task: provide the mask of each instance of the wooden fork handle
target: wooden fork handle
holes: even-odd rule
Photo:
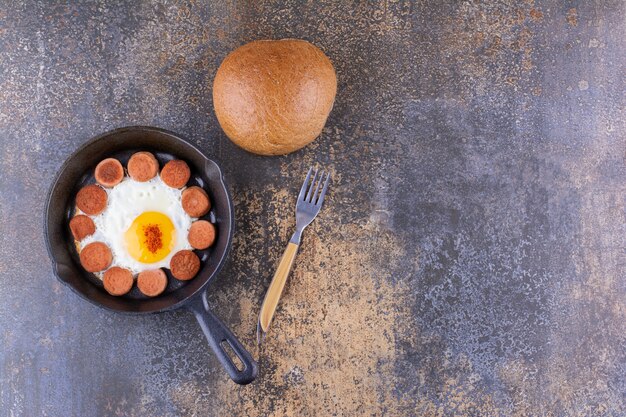
[[[259,317],[258,329],[263,332],[257,336],[262,337],[268,330],[284,288],[298,250],[298,245],[292,242],[289,242],[271,282],[264,299]]]

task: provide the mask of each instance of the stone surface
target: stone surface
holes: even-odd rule
[[[623,1],[419,2],[390,1],[349,5],[345,2],[86,2],[4,2],[0,7],[0,397],[0,416],[279,416],[626,415],[625,151],[624,46],[626,11]],[[54,279],[42,237],[42,207],[51,179],[66,157],[89,137],[117,127],[137,124],[163,126],[187,137],[223,166],[234,197],[238,227],[229,264],[210,289],[210,304],[260,361],[260,376],[254,384],[242,388],[231,383],[210,351],[192,315],[184,311],[134,318],[106,312],[81,300]],[[336,67],[339,83],[337,101],[321,137],[311,145],[286,157],[258,157],[234,147],[220,130],[212,110],[211,81],[221,60],[235,47],[255,39],[288,37],[308,39],[327,53]],[[323,212],[306,232],[301,250],[267,342],[257,349],[254,334],[259,304],[294,225],[293,206],[304,173],[313,163],[329,168],[335,176]]]

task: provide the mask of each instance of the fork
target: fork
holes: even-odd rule
[[[311,167],[308,172],[297,199],[296,210],[296,231],[292,236],[284,252],[264,299],[261,309],[257,326],[257,339],[258,345],[263,341],[267,333],[286,282],[291,269],[299,247],[303,230],[313,221],[319,212],[328,188],[331,173],[325,173],[322,169],[318,174],[318,170]]]

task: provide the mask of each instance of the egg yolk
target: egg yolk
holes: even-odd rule
[[[125,239],[128,252],[136,260],[143,263],[154,263],[160,261],[168,255],[174,246],[175,242],[175,227],[169,218],[164,214],[157,212],[144,212],[135,219],[125,234]]]

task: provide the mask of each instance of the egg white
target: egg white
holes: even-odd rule
[[[159,268],[169,268],[170,260],[176,252],[185,249],[193,249],[187,240],[188,231],[194,219],[183,210],[181,202],[182,190],[172,188],[163,183],[159,175],[147,182],[138,182],[128,177],[111,189],[106,189],[108,196],[107,206],[103,212],[96,216],[92,216],[96,229],[95,233],[81,241],[81,247],[96,241],[103,242],[111,249],[113,257],[111,266],[117,266],[128,269],[134,274],[147,270]],[[154,263],[142,263],[131,257],[126,248],[125,234],[137,216],[149,210],[165,214],[172,222],[175,228],[175,243],[170,253],[163,259]]]

